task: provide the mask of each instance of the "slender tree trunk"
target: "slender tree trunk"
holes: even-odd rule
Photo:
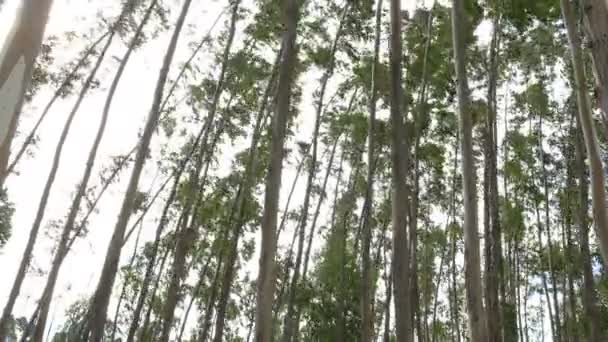
[[[218,288],[221,272],[221,267],[223,260],[224,255],[222,253],[218,259],[211,288],[211,293],[206,304],[205,314],[202,321],[201,328],[201,332],[199,333],[198,342],[206,342],[209,331],[211,327],[211,322],[218,290]]]
[[[361,342],[371,342],[374,329],[373,325],[374,321],[374,316],[372,308],[373,294],[373,289],[372,268],[370,254],[370,249],[372,237],[371,220],[373,207],[374,189],[374,167],[373,162],[375,159],[375,125],[376,117],[377,89],[376,85],[382,30],[381,26],[382,22],[382,0],[377,0],[375,23],[374,57],[371,72],[371,83],[370,88],[368,109],[370,114],[368,128],[368,151],[367,160],[368,164],[367,177],[367,183],[364,206],[364,214],[362,220],[363,241],[362,250],[362,276],[361,303],[362,307],[361,312]]]
[[[178,20],[168,47],[167,51],[155,90],[153,102],[136,157],[133,170],[119,216],[110,243],[98,285],[90,304],[87,327],[84,332],[83,339],[93,342],[100,342],[103,336],[108,304],[111,295],[120,257],[125,231],[134,202],[139,179],[147,156],[151,138],[157,126],[160,113],[159,111],[165,85],[181,31],[192,0],[185,0]]]
[[[582,129],[589,162],[593,215],[601,253],[604,261],[604,265],[608,265],[608,214],[606,196],[604,172],[597,135],[593,121],[589,96],[586,89],[586,79],[580,41],[576,27],[576,21],[569,0],[560,0],[563,18],[567,29],[575,81],[575,87],[577,96],[578,114]],[[608,111],[608,88],[605,83],[608,79],[608,66],[606,62],[608,54],[608,45],[600,37],[608,32],[608,22],[605,18],[608,10],[605,0],[582,0],[586,4],[583,8],[589,33],[592,41],[592,52],[596,74],[596,79],[603,109],[605,123]]]
[[[108,50],[112,40],[110,36],[101,55],[94,67],[91,71],[81,90],[77,100],[68,116],[57,144],[51,167],[38,207],[36,214],[24,252],[6,305],[0,320],[0,338],[10,319],[13,307],[17,299],[31,259],[34,248],[46,209],[48,201],[57,173],[61,159],[62,151],[74,118],[79,109],[81,104],[89,90],[103,60],[103,57]],[[39,320],[43,323],[45,323],[52,294],[52,290],[47,296],[43,297]],[[57,276],[58,268],[54,273],[52,269],[49,275],[50,282],[54,284]],[[62,259],[65,251],[57,249],[56,257]],[[44,332],[44,325],[41,332],[36,332],[34,335],[41,339]],[[76,214],[73,214],[73,219],[68,218],[67,224],[73,224]],[[62,240],[67,241],[67,234],[62,234]]]
[[[150,294],[149,304],[145,314],[143,323],[139,333],[139,340],[146,341],[147,336],[150,336],[149,332],[151,316],[152,312],[154,308],[154,304],[160,283],[161,278],[164,273],[166,263],[173,249],[167,246],[165,252],[160,260],[160,263],[158,271],[152,290]]]
[[[490,46],[490,54],[488,92],[488,115],[486,125],[486,163],[488,173],[485,187],[488,191],[488,201],[486,205],[490,223],[488,228],[489,232],[486,237],[486,297],[488,328],[488,341],[497,342],[502,341],[501,305],[499,299],[499,284],[503,281],[501,276],[502,268],[501,227],[500,227],[498,186],[497,175],[497,153],[495,141],[496,129],[496,96],[498,76],[498,57],[500,41],[500,18],[496,14],[494,20],[494,30]]]
[[[466,23],[462,0],[453,0],[452,15],[452,29],[454,45],[454,57],[456,72],[461,136],[464,209],[465,267],[465,279],[468,315],[469,315],[469,336],[472,342],[481,342],[487,340],[485,316],[481,296],[482,290],[481,281],[479,241],[477,219],[477,206],[475,172],[475,163],[473,153],[472,130],[472,121],[469,103],[469,91],[467,82],[466,61],[466,53],[463,30]]]
[[[386,289],[385,293],[384,318],[384,323],[383,342],[390,342],[390,330],[391,312],[390,307],[392,294],[393,280],[393,269],[389,263],[388,268],[388,274],[385,273],[386,283],[385,285]],[[385,262],[388,259],[385,255]]]
[[[409,147],[406,142],[402,99],[403,95],[402,84],[402,49],[401,28],[402,16],[400,0],[391,0],[390,14],[391,20],[390,55],[390,90],[391,134],[392,152],[391,156],[392,168],[393,201],[392,205],[393,227],[393,257],[392,261],[395,319],[397,342],[411,342],[413,338],[411,315],[411,301],[409,289],[409,273],[410,255],[408,246],[407,223],[407,214],[409,206],[408,190],[405,182],[408,173],[407,169],[409,165]]]
[[[589,342],[598,342],[603,340],[601,329],[600,315],[598,305],[598,301],[594,281],[590,251],[589,240],[588,205],[588,185],[585,161],[585,151],[583,141],[583,134],[580,121],[577,116],[577,124],[575,144],[576,164],[576,169],[578,181],[578,201],[576,216],[576,221],[579,229],[580,253],[582,273],[583,280],[581,285],[583,310],[585,318],[585,325],[586,336]]]
[[[14,21],[14,25],[5,40],[4,44],[0,49],[0,103],[3,103],[0,107],[0,189],[4,188],[4,182],[7,176],[7,167],[12,140],[15,135],[23,104],[26,91],[29,85],[34,67],[35,60],[41,45],[52,4],[52,0],[23,0],[21,8]]]
[[[272,311],[274,295],[276,274],[275,268],[278,202],[281,183],[284,140],[290,103],[291,87],[294,76],[293,70],[297,60],[296,43],[299,4],[298,0],[283,0],[284,12],[283,22],[285,29],[282,40],[282,56],[279,69],[278,90],[276,97],[276,108],[274,113],[270,152],[270,162],[266,182],[266,189],[264,199],[264,207],[261,228],[261,246],[256,298],[255,331],[254,342],[265,342],[270,341],[272,334],[273,319]]]

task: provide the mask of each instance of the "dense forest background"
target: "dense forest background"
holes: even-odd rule
[[[608,133],[608,6],[606,0],[210,0],[121,0],[98,2],[66,0],[0,0],[0,101],[0,341],[214,341],[341,341],[382,342],[489,341],[608,341],[608,208],[604,167]]]

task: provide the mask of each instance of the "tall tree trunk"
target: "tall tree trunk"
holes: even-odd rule
[[[6,305],[0,320],[0,338],[2,336],[7,324],[11,317],[13,307],[21,289],[22,284],[27,272],[38,235],[46,209],[48,201],[57,173],[61,159],[63,148],[71,127],[74,118],[79,109],[81,104],[89,90],[102,63],[103,57],[110,47],[112,40],[110,36],[105,46],[100,57],[90,73],[82,88],[76,101],[64,125],[61,135],[57,144],[51,167],[38,207],[36,214],[22,258]],[[51,298],[48,298],[49,303],[42,302],[41,313],[41,317],[45,322],[48,312],[48,308]],[[58,249],[56,256],[63,259],[64,251]],[[57,274],[50,273],[50,278],[55,278]],[[75,219],[75,213],[74,218],[66,223],[71,224]],[[67,234],[63,234],[67,243]],[[42,338],[42,334],[38,337]]]
[[[481,281],[479,241],[477,219],[477,206],[475,172],[475,163],[473,153],[472,130],[472,121],[469,103],[469,91],[467,82],[466,61],[466,52],[464,38],[464,26],[469,24],[465,22],[463,0],[453,0],[452,15],[452,28],[454,47],[454,58],[456,73],[461,136],[464,209],[465,268],[465,281],[469,327],[469,336],[472,342],[481,342],[487,340],[485,316],[481,296],[482,290]]]
[[[576,27],[576,21],[569,0],[560,0],[563,18],[566,26],[572,60],[577,98],[578,114],[582,129],[589,162],[589,169],[591,181],[591,188],[593,212],[596,230],[598,236],[600,249],[603,259],[604,265],[608,265],[608,215],[605,185],[605,179],[596,130],[593,122],[590,101],[586,88],[586,79],[580,41]],[[604,0],[584,0],[584,14],[592,35],[592,50],[595,61],[596,74],[604,113],[604,123],[606,120],[608,101],[608,88],[605,83],[608,79],[608,66],[606,62],[608,54],[608,45],[599,37],[608,33],[608,22],[606,18],[608,6]]]
[[[371,342],[374,330],[374,316],[372,307],[373,297],[373,274],[370,250],[372,237],[371,220],[373,207],[374,189],[374,167],[373,162],[375,159],[375,129],[377,98],[377,72],[380,49],[380,43],[382,32],[381,28],[382,20],[382,0],[377,0],[375,24],[374,57],[371,72],[372,81],[370,86],[369,101],[368,147],[367,163],[368,161],[367,182],[364,206],[364,214],[362,220],[363,241],[362,248],[362,266],[361,309],[361,342]]]
[[[171,63],[173,59],[180,34],[192,0],[185,0],[166,53],[157,83],[153,102],[138,149],[132,173],[114,231],[109,246],[99,282],[89,308],[88,321],[82,339],[94,342],[99,342],[103,337],[108,304],[111,295],[121,253],[121,248],[127,224],[134,204],[136,191],[144,164],[146,160],[151,139],[158,123],[162,98]]]
[[[295,0],[283,0],[283,23],[285,29],[282,40],[282,57],[279,68],[278,89],[276,97],[276,107],[273,117],[269,167],[266,182],[266,189],[264,199],[264,205],[261,228],[261,244],[256,296],[255,333],[254,342],[260,342],[271,341],[273,320],[272,313],[276,277],[275,268],[278,202],[281,183],[284,141],[290,104],[291,88],[294,76],[293,70],[297,61],[296,40],[299,11],[299,2]]]
[[[386,290],[385,292],[384,315],[384,323],[383,342],[390,342],[390,331],[391,311],[390,307],[392,294],[393,280],[393,267],[389,264],[385,270],[385,276],[386,280],[385,285]],[[385,248],[385,264],[389,263],[388,262],[388,258],[386,256],[386,246]],[[388,275],[386,271],[388,267]]]
[[[401,27],[402,16],[400,0],[391,0],[390,13],[391,22],[390,53],[390,109],[392,154],[391,152],[393,197],[392,204],[393,228],[393,256],[392,260],[395,319],[397,342],[412,342],[413,334],[411,318],[411,300],[409,290],[409,273],[410,255],[408,246],[407,219],[409,205],[408,190],[406,185],[407,171],[409,164],[409,147],[406,140],[405,133],[403,106],[402,100],[403,96],[402,83],[402,50]]]
[[[501,307],[499,299],[499,285],[502,280],[501,276],[502,270],[502,258],[501,237],[498,196],[497,165],[497,153],[495,141],[496,129],[496,98],[498,75],[498,57],[500,41],[500,17],[495,14],[494,27],[490,48],[489,74],[487,103],[488,107],[488,112],[486,124],[486,135],[485,158],[487,174],[484,188],[488,195],[486,205],[489,220],[488,231],[486,235],[486,283],[485,292],[487,309],[488,329],[488,341],[497,342],[502,341]]]
[[[4,188],[4,182],[7,176],[6,172],[12,140],[14,137],[24,101],[25,94],[32,76],[35,60],[40,48],[44,34],[49,14],[52,4],[52,0],[23,0],[21,8],[14,21],[14,25],[5,40],[4,44],[0,49],[0,103],[3,103],[0,107],[0,189]]]
[[[577,116],[575,148],[576,160],[576,170],[578,182],[578,201],[576,216],[576,220],[579,230],[580,251],[582,274],[583,280],[581,285],[583,310],[585,317],[585,325],[586,336],[589,342],[597,342],[602,341],[602,335],[599,309],[592,268],[592,263],[589,242],[588,199],[588,176],[586,172],[585,157],[585,152],[583,140],[583,134],[580,121]]]

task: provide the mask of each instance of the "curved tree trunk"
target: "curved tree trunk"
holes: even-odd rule
[[[254,342],[267,342],[271,340],[272,332],[272,311],[276,278],[275,269],[277,222],[277,214],[281,182],[284,141],[290,103],[291,87],[294,78],[293,70],[297,60],[296,41],[299,6],[299,1],[295,0],[282,0],[284,12],[283,22],[285,29],[282,40],[282,47],[283,55],[279,67],[278,90],[276,98],[276,107],[273,119],[270,153],[270,162],[266,182],[266,189],[264,199],[264,207],[261,228],[262,235],[261,239],[260,264],[257,282],[255,332]]]
[[[52,3],[52,0],[23,0],[20,12],[16,16],[13,26],[0,50],[0,176],[0,189],[4,188],[4,182],[7,176],[6,172],[12,140],[15,135],[26,91],[29,85],[36,57],[40,49]]]
[[[192,0],[185,0],[165,56],[156,87],[152,107],[149,114],[136,156],[134,166],[119,216],[109,246],[99,282],[90,304],[87,326],[82,338],[93,342],[99,342],[103,337],[108,304],[112,291],[120,258],[122,245],[126,228],[133,206],[139,180],[147,155],[152,136],[157,126],[160,113],[159,109],[163,96],[164,89],[179,37]]]
[[[469,93],[466,66],[466,53],[463,30],[465,25],[465,14],[462,0],[453,0],[452,15],[452,28],[454,51],[454,59],[457,81],[458,109],[460,120],[463,185],[464,209],[465,266],[465,281],[469,327],[469,336],[472,342],[482,342],[487,340],[486,325],[481,294],[482,294],[479,237],[477,214],[477,196],[475,170],[475,162],[473,154],[472,127],[472,119],[469,104]]]

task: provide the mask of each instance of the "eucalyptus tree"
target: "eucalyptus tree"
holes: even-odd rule
[[[392,168],[393,196],[392,212],[393,238],[393,250],[392,265],[396,335],[398,342],[407,342],[413,340],[413,334],[411,316],[411,301],[409,287],[409,271],[410,257],[407,230],[407,208],[409,208],[409,196],[406,181],[409,162],[409,147],[406,139],[403,112],[402,65],[402,52],[401,23],[402,19],[401,4],[400,0],[391,0],[390,13],[390,109],[392,154],[391,152]]]
[[[454,52],[454,60],[457,82],[458,105],[461,141],[464,209],[465,269],[465,277],[469,333],[469,337],[474,342],[487,340],[486,321],[481,295],[482,293],[480,256],[477,217],[477,197],[475,174],[475,163],[473,155],[471,108],[470,104],[469,92],[467,79],[464,30],[467,25],[465,21],[463,1],[459,0],[454,0],[452,10],[452,28]]]
[[[101,341],[103,337],[108,305],[112,291],[127,223],[134,204],[135,194],[146,158],[151,139],[159,120],[161,103],[165,85],[181,31],[192,0],[185,0],[166,53],[156,86],[153,102],[137,152],[133,169],[127,190],[109,246],[99,282],[90,304],[87,326],[83,330],[82,339],[94,341]]]
[[[380,52],[380,48],[382,16],[382,0],[377,0],[375,20],[375,32],[373,60],[371,70],[371,83],[369,93],[369,113],[368,136],[368,151],[367,158],[368,162],[367,179],[367,183],[364,206],[364,212],[362,220],[362,232],[363,236],[362,253],[362,285],[361,289],[362,301],[362,305],[361,342],[370,342],[373,336],[374,326],[373,327],[374,320],[372,308],[372,297],[374,285],[370,249],[372,236],[371,219],[373,211],[374,189],[374,167],[373,162],[376,158],[375,153],[375,128],[377,103],[377,85],[376,87],[378,62]]]
[[[23,105],[26,92],[32,76],[35,60],[41,45],[53,0],[23,0],[8,37],[0,50],[0,96],[2,103],[0,118],[0,189],[4,187],[4,183],[7,176],[6,172],[12,141],[15,135]]]
[[[298,0],[283,0],[282,4],[284,17],[282,19],[285,30],[282,37],[282,57],[279,65],[278,88],[275,100],[276,105],[272,121],[272,134],[270,152],[270,159],[266,183],[266,189],[264,199],[264,206],[261,227],[261,243],[259,272],[257,281],[255,331],[254,341],[259,342],[269,341],[272,337],[272,305],[274,294],[276,276],[275,272],[277,215],[282,172],[283,152],[286,127],[290,106],[290,98],[293,81],[293,70],[297,61],[296,41],[300,4]]]
[[[567,29],[575,80],[579,118],[583,132],[589,166],[591,185],[593,216],[603,258],[604,264],[608,264],[608,212],[607,208],[604,171],[598,139],[591,112],[590,100],[585,89],[587,83],[578,33],[576,26],[576,21],[569,2],[561,1],[562,10]],[[601,102],[605,102],[605,84],[601,81],[607,76],[596,70],[596,76],[600,90]],[[602,9],[606,10],[605,5],[598,1],[593,13],[602,13]],[[594,53],[606,48],[599,41],[594,48]],[[594,64],[596,68],[601,67],[604,63],[596,59]],[[591,14],[590,8],[584,7],[587,16]],[[605,25],[601,24],[598,20],[597,24]]]

